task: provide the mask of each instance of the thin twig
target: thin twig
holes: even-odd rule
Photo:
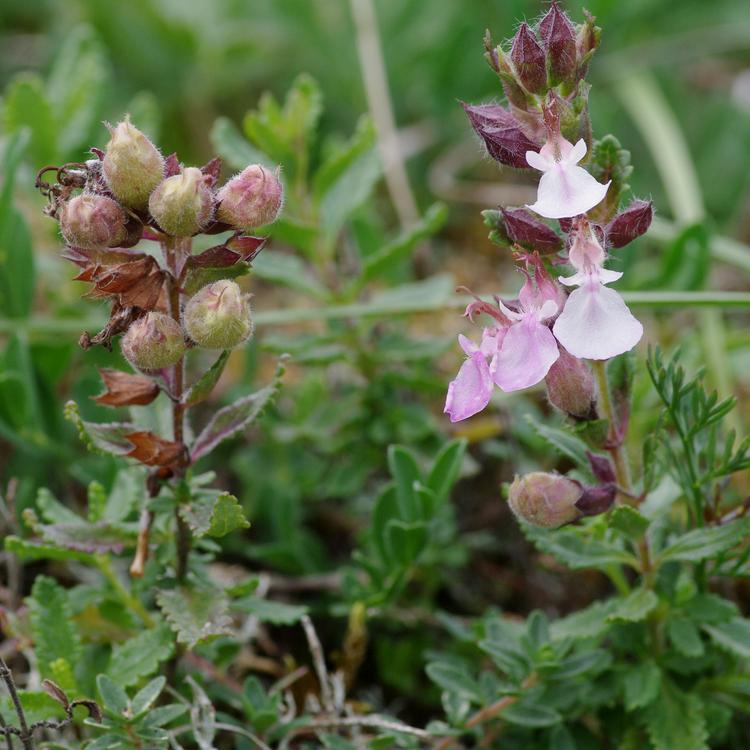
[[[12,674],[5,661],[0,658],[0,678],[5,684],[10,697],[19,722],[20,731],[18,735],[25,750],[34,750],[33,740],[20,699]]]
[[[304,615],[301,620],[312,656],[315,669],[320,685],[320,691],[324,709],[329,713],[333,713],[335,709],[331,687],[322,647],[312,622],[308,615]]]

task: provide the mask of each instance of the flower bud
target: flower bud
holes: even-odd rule
[[[558,474],[539,472],[535,472],[520,477],[516,477],[509,489],[509,505],[516,516],[532,525],[547,528],[557,528],[576,520],[582,516],[576,505],[583,493],[582,487],[575,481]]]
[[[539,23],[539,33],[546,49],[549,62],[550,82],[554,85],[561,83],[571,83],[577,71],[576,36],[575,29],[565,13],[558,6],[554,0],[549,10]]]
[[[644,234],[649,228],[653,218],[653,202],[636,199],[623,211],[615,216],[605,229],[607,243],[612,247],[619,248],[624,246]]]
[[[68,245],[89,250],[117,246],[127,238],[126,223],[127,219],[125,213],[117,202],[105,196],[84,193],[73,198],[64,204],[60,218],[60,229]]]
[[[526,23],[522,23],[512,43],[510,57],[518,79],[525,89],[531,93],[541,93],[547,89],[547,80],[546,57],[534,34]]]
[[[229,280],[220,280],[204,287],[191,298],[185,309],[184,322],[187,333],[194,342],[202,347],[212,349],[232,349],[250,337],[253,327],[248,298],[243,294],[236,282]]]
[[[575,419],[590,420],[596,418],[596,388],[594,379],[591,371],[584,361],[573,356],[560,345],[560,356],[547,373],[545,380],[549,401],[554,406]]]
[[[526,151],[538,151],[541,147],[529,138],[523,131],[520,124],[510,112],[498,105],[471,105],[464,103],[462,105],[476,133],[482,138],[490,156],[500,163],[517,168],[529,169],[526,159]]]
[[[149,211],[163,231],[173,236],[186,237],[194,235],[207,225],[213,214],[213,196],[204,176],[198,168],[188,167],[178,174],[161,181],[151,194],[149,201]]]
[[[552,254],[562,249],[562,240],[550,227],[537,219],[528,211],[522,208],[514,209],[501,208],[505,230],[510,240],[526,249],[535,250],[542,254]]]
[[[146,136],[126,119],[118,124],[115,128],[110,128],[111,138],[107,146],[103,161],[103,173],[110,190],[123,205],[138,210],[145,209],[148,203],[149,195],[162,179],[164,174],[164,160],[160,152]]]
[[[135,367],[142,370],[158,370],[175,364],[182,356],[186,348],[183,331],[178,323],[166,314],[155,312],[151,312],[132,323],[121,340],[121,350],[126,359]]]
[[[250,165],[226,183],[220,190],[218,194],[219,203],[217,217],[220,221],[238,229],[247,230],[272,223],[277,217],[281,209],[283,198],[283,187],[277,175],[260,165]]]

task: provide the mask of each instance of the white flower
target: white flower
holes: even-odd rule
[[[526,151],[526,161],[532,167],[543,172],[539,183],[536,203],[526,206],[544,217],[556,219],[573,217],[584,213],[600,203],[607,191],[610,183],[601,184],[587,171],[577,165],[586,153],[586,144],[582,138],[574,146],[560,135],[554,140],[549,140],[538,153],[533,151]]]

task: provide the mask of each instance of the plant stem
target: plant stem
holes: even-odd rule
[[[171,238],[163,243],[165,259],[169,273],[169,295],[170,313],[175,322],[182,327],[182,289],[184,260],[191,250],[191,240],[187,238]],[[184,432],[186,407],[182,400],[184,388],[185,357],[183,355],[173,367],[172,376],[172,422],[173,440],[177,443],[184,443]],[[176,578],[182,582],[187,576],[191,539],[190,529],[180,515],[178,505],[175,509],[176,539]],[[175,469],[175,483],[181,481],[184,475],[184,469]]]
[[[26,719],[25,714],[11,671],[4,660],[0,657],[0,677],[5,684],[13,705],[15,711],[18,718],[20,731],[19,737],[25,750],[34,750],[33,738]],[[8,742],[9,746],[12,747],[12,742]]]

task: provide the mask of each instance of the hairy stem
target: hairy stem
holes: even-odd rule
[[[191,253],[191,239],[170,238],[163,245],[165,258],[169,274],[169,293],[170,315],[182,327],[182,290],[184,258]],[[182,400],[184,389],[185,359],[183,355],[173,367],[172,374],[172,429],[174,442],[184,443],[186,406]],[[175,510],[176,538],[176,575],[178,580],[183,581],[187,576],[190,549],[192,540],[189,528],[180,515],[178,506]],[[175,469],[175,482],[180,481],[184,474],[184,469]]]

